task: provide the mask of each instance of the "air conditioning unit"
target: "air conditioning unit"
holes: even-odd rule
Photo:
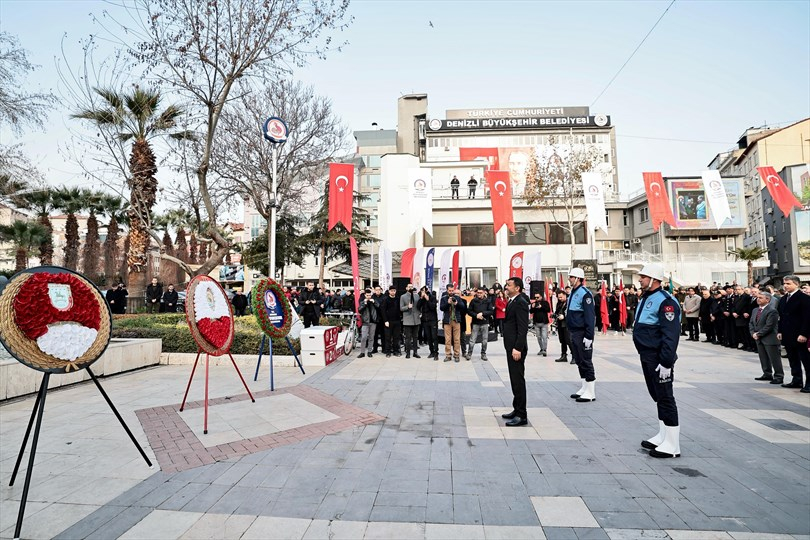
[[[635,238],[632,240],[633,244],[637,244],[637,245],[642,243],[640,238]]]
[[[778,270],[779,265],[777,264],[779,263],[772,263],[772,265],[771,265],[774,270]]]
[[[771,236],[768,237],[768,242],[773,243],[775,242],[775,237]]]
[[[768,207],[766,210],[767,213],[769,214],[773,214],[774,210],[773,207]]]

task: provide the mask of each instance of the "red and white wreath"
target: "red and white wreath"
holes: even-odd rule
[[[211,344],[219,350],[228,342],[231,329],[231,312],[228,300],[219,286],[214,281],[202,280],[197,285],[194,292],[194,318],[200,334]]]
[[[50,356],[71,362],[85,354],[95,341],[100,327],[101,311],[98,301],[89,287],[74,275],[64,273],[56,274],[43,272],[31,275],[22,286],[13,302],[14,318],[15,323],[25,337],[36,342],[39,349]]]

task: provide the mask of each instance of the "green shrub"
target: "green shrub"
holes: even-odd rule
[[[112,338],[153,338],[162,339],[162,352],[196,353],[198,349],[185,320],[185,314],[158,314],[156,315],[128,315],[115,317],[112,334]],[[251,316],[244,316],[235,318],[235,334],[231,353],[236,354],[258,354],[262,334],[255,319]],[[273,339],[273,349],[280,355],[290,354],[285,339]],[[295,352],[300,355],[300,340],[291,340]]]

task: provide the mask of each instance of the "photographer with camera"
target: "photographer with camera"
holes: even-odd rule
[[[434,292],[427,289],[427,287],[423,287],[419,293],[419,299],[417,303],[417,308],[421,314],[421,321],[424,338],[429,347],[430,352],[428,357],[432,357],[436,362],[438,359],[438,343],[437,339],[438,331],[438,315],[437,313],[438,301]]]

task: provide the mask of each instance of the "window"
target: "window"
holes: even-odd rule
[[[622,209],[622,214],[623,226],[627,227],[628,225],[628,212],[625,208],[623,211]]]
[[[566,227],[555,223],[549,224],[549,244],[570,244],[571,240],[570,234]],[[574,239],[576,244],[586,244],[585,224],[584,223],[574,224]]]
[[[367,155],[363,157],[366,167],[373,168],[379,168],[381,165],[381,155]]]
[[[547,244],[547,223],[515,223],[515,234],[508,234],[508,245],[542,245]]]
[[[260,215],[254,214],[251,221],[251,239],[255,239],[263,233],[265,232],[267,224],[266,220]]]
[[[375,208],[379,205],[380,196],[379,192],[369,192],[362,194],[367,198],[359,203],[362,208]]]
[[[490,224],[484,224],[482,225],[460,225],[460,230],[461,246],[490,246],[495,245],[495,238],[493,226]]]
[[[458,225],[433,225],[433,236],[431,236],[425,232],[424,235],[424,245],[432,247],[435,246],[459,246]]]
[[[361,176],[361,185],[364,187],[380,187],[380,180],[381,174],[366,174]]]
[[[605,218],[607,227],[610,227],[610,215],[608,211],[606,211],[605,214]]]
[[[649,221],[649,207],[643,207],[639,209],[639,222],[641,223]]]

